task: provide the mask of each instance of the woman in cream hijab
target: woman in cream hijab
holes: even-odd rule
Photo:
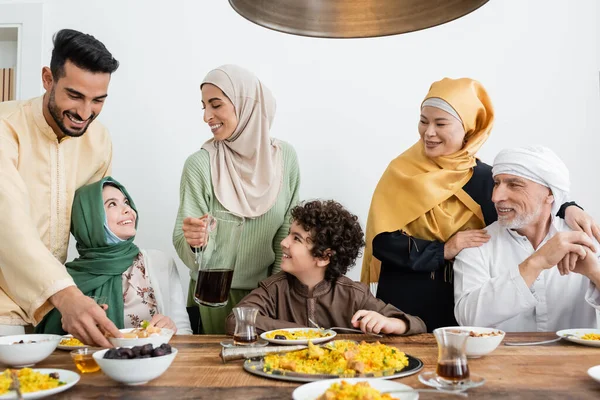
[[[234,306],[247,294],[258,286],[258,282],[279,271],[282,254],[280,242],[288,234],[291,208],[297,204],[300,180],[298,163],[295,151],[291,145],[271,137],[270,133],[276,109],[275,100],[268,88],[253,73],[234,65],[225,65],[209,72],[201,85],[204,119],[214,136],[186,160],[182,175],[180,190],[180,205],[173,236],[173,242],[179,256],[191,271],[190,294],[193,294],[197,272],[193,248],[205,245],[205,215],[211,211],[226,210],[246,218],[243,230],[228,305],[222,308],[199,307],[203,333],[224,333],[226,317]],[[196,308],[192,301],[188,300],[188,311]],[[192,322],[193,329],[198,325]]]
[[[456,325],[453,309],[452,259],[464,248],[480,246],[489,240],[485,226],[497,220],[497,214],[491,199],[493,184],[491,167],[474,157],[488,138],[494,122],[494,110],[487,92],[480,83],[471,79],[446,79],[433,83],[422,104],[419,125],[420,141],[390,163],[379,182],[373,196],[367,223],[366,246],[361,277],[364,284],[379,282],[377,293],[378,298],[424,320],[430,332],[438,327]],[[572,226],[590,224],[591,219],[578,207],[569,207],[567,221]],[[564,218],[566,207],[574,203],[565,203],[558,215]]]

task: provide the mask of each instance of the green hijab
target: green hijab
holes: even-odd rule
[[[124,312],[122,278],[122,274],[132,265],[135,258],[139,253],[139,248],[133,243],[134,237],[116,244],[111,244],[107,242],[104,226],[106,219],[104,208],[102,193],[104,187],[108,182],[117,187],[127,198],[132,209],[137,212],[135,205],[131,197],[122,185],[111,177],[106,177],[98,182],[82,187],[75,192],[71,218],[71,232],[76,240],[76,247],[79,253],[79,257],[72,261],[65,264],[67,270],[80,290],[87,296],[99,296],[106,297],[108,305],[107,316],[119,329],[124,328]],[[36,327],[36,332],[45,333],[64,334],[61,321],[62,316],[57,309],[52,309]],[[138,221],[136,217],[136,229]]]

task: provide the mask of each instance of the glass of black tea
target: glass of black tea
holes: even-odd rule
[[[198,263],[198,273],[194,295],[195,302],[201,305],[212,307],[223,307],[227,304],[235,267],[242,230],[245,222],[244,218],[228,211],[214,211],[209,214],[210,222],[210,230],[207,230],[208,239],[206,245],[202,248]]]
[[[469,380],[470,375],[467,362],[466,349],[466,345],[469,335],[469,331],[459,330],[455,328],[440,328],[433,331],[435,337],[438,345],[437,378],[442,384],[449,385],[459,385],[464,383]]]
[[[234,314],[236,322],[233,340],[233,344],[239,346],[247,346],[252,345],[257,342],[258,336],[255,328],[256,318],[258,313],[258,309],[250,307],[237,307],[232,310]]]

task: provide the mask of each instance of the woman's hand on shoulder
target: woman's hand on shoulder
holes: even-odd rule
[[[590,238],[595,239],[600,242],[600,227],[588,213],[581,209],[576,206],[571,206],[566,208],[565,213],[565,221],[570,228],[575,231],[582,231],[586,233]]]
[[[457,254],[465,248],[478,247],[488,242],[490,237],[485,229],[478,230],[467,230],[458,232],[447,241],[444,246],[444,260],[451,260],[455,258]]]
[[[206,232],[207,228],[207,214],[199,218],[190,217],[186,217],[183,221],[182,229],[185,238],[188,244],[192,247],[201,247],[206,245],[207,240],[207,236]]]

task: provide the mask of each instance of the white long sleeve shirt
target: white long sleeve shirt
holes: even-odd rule
[[[151,286],[153,287],[157,303],[158,312],[170,318],[176,325],[178,335],[188,335],[193,333],[191,328],[188,314],[186,308],[186,301],[181,284],[177,268],[173,258],[162,252],[157,250],[141,250],[150,281]]]
[[[510,332],[545,331],[554,331],[571,328],[597,328],[600,318],[600,293],[587,277],[574,272],[562,277],[556,267],[543,271],[529,288],[519,272],[519,264],[536,251],[529,240],[515,231],[503,228],[497,221],[486,228],[491,240],[480,247],[463,249],[457,256],[454,265],[454,282],[455,316],[460,325],[491,327]],[[571,231],[563,219],[553,218],[549,232],[539,248],[558,232]],[[600,247],[595,242],[597,252],[596,256],[600,256]]]

